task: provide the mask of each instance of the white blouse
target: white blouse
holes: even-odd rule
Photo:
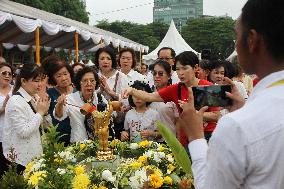
[[[4,125],[5,119],[4,121],[5,116],[5,112],[2,112],[0,115],[0,142],[4,141],[3,140],[3,133]],[[0,94],[0,107],[2,107],[5,99],[7,97],[4,95]],[[10,86],[11,88],[10,92],[7,94],[11,97],[12,96],[12,92],[13,86]]]
[[[40,134],[39,129],[41,123],[43,119],[39,113],[34,113],[28,102],[34,100],[22,87],[18,91],[23,97],[19,95],[13,95],[9,100],[6,106],[5,113],[5,123],[3,133],[3,153],[7,159],[11,149],[13,148],[17,156],[16,159],[16,163],[26,166],[32,159],[39,156],[43,153]]]
[[[70,121],[71,129],[71,135],[70,142],[74,142],[87,140],[88,138],[84,123],[85,117],[82,113],[81,115],[80,108],[78,107],[82,107],[85,103],[82,99],[78,90],[77,92],[67,95],[66,99],[68,104],[65,105],[63,109],[63,116],[59,119],[55,114],[55,109],[53,112],[54,118],[60,121],[61,121],[68,117],[69,117]],[[93,103],[96,107],[97,106],[98,100],[97,94],[94,91],[94,96]],[[106,104],[108,103],[102,94],[102,99]],[[76,106],[71,106],[74,105]]]

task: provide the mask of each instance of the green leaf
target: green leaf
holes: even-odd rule
[[[163,137],[172,151],[174,155],[174,157],[178,165],[183,168],[184,172],[192,176],[191,163],[191,162],[187,153],[186,152],[186,151],[182,145],[177,139],[175,135],[170,131],[168,127],[165,126],[162,122],[158,121],[156,123],[158,129],[160,133]]]

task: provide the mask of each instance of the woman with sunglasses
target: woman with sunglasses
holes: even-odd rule
[[[107,105],[107,102],[104,97],[96,92],[100,84],[99,78],[95,70],[89,67],[84,67],[83,69],[79,70],[75,77],[74,82],[75,87],[78,91],[74,93],[67,95],[63,94],[57,99],[57,103],[55,107],[54,117],[60,121],[65,119],[69,116],[71,128],[71,135],[70,142],[83,141],[89,139],[94,139],[93,130],[93,122],[91,114],[84,115],[80,112],[80,108],[86,103],[90,104],[97,107],[99,110],[98,104],[103,105],[101,104]]]
[[[7,102],[12,94],[12,87],[10,83],[12,82],[13,70],[11,66],[9,64],[5,63],[1,63],[0,66],[0,111],[0,178],[8,168],[7,161],[4,155],[3,154],[2,143],[3,139],[4,119],[5,113],[5,109]]]
[[[160,102],[154,102],[150,104],[150,107],[154,109],[159,112],[161,120],[175,135],[176,133],[176,123],[178,116],[179,116],[178,111],[174,103],[175,102],[166,102],[168,103]],[[171,77],[171,67],[166,61],[162,60],[157,60],[154,64],[154,68],[152,72],[154,81],[155,91],[157,91],[167,87],[171,85],[172,84]]]
[[[13,90],[13,94],[7,103],[5,111],[5,123],[3,133],[3,152],[6,158],[11,162],[10,156],[12,147],[14,149],[14,153],[17,155],[15,161],[18,165],[17,167],[19,172],[23,171],[28,163],[34,158],[40,156],[43,152],[40,133],[40,126],[43,120],[43,116],[47,114],[48,112],[50,101],[47,95],[44,97],[39,97],[37,94],[40,89],[41,89],[43,74],[40,68],[35,64],[25,64],[17,76],[15,85]]]
[[[59,142],[63,142],[65,146],[69,145],[70,143],[70,139],[71,129],[69,117],[61,121],[60,121],[54,118],[53,113],[58,97],[63,94],[67,95],[73,93],[71,92],[75,92],[75,90],[72,84],[72,79],[74,74],[72,68],[62,60],[58,57],[54,55],[51,56],[47,57],[43,62],[42,66],[44,70],[48,77],[48,84],[52,86],[52,87],[47,90],[47,94],[48,94],[51,100],[50,108],[49,109],[49,113],[51,116],[53,125],[57,125],[57,131],[61,136],[59,140]]]

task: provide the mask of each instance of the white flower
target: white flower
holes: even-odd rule
[[[102,173],[102,178],[107,181],[112,182],[116,181],[115,180],[115,177],[113,177],[112,172],[111,172],[108,170],[104,170]]]
[[[169,162],[172,163],[174,162],[174,160],[172,156],[171,155],[167,155],[166,157]]]
[[[60,175],[62,175],[66,173],[66,170],[64,169],[58,168],[57,171]]]
[[[166,156],[164,152],[157,152],[157,153],[160,159],[161,158],[165,158]]]
[[[135,189],[139,189],[143,187],[144,182],[148,180],[146,173],[146,171],[143,167],[142,169],[136,171],[134,176],[130,177],[129,180],[130,180],[129,184],[131,187],[131,188]]]
[[[153,156],[155,152],[151,150],[149,150],[143,154],[144,156],[151,157]]]
[[[139,148],[139,145],[136,143],[131,143],[129,147],[129,148],[134,150]]]
[[[60,157],[61,158],[68,161],[76,162],[76,158],[75,158],[74,154],[73,154],[69,151],[65,151],[67,152],[63,151],[58,154]]]
[[[159,153],[155,153],[153,159],[157,162],[159,162],[157,163],[161,162],[161,160],[158,154]]]

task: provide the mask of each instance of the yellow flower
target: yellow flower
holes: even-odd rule
[[[157,176],[162,176],[163,175],[162,171],[158,168],[155,168],[154,170],[154,174],[159,175]]]
[[[86,148],[86,144],[82,143],[80,143],[80,150],[82,150]]]
[[[165,150],[165,149],[162,145],[159,147],[159,151],[161,151],[161,152]]]
[[[120,141],[121,140],[115,139],[110,142],[110,146],[111,148],[115,148],[120,142]]]
[[[170,174],[176,167],[174,165],[170,164],[166,167],[168,168],[167,173]]]
[[[148,142],[150,141],[145,140],[140,142],[139,141],[139,146],[143,148],[144,148],[148,147],[150,143]]]
[[[138,162],[141,162],[143,164],[147,162],[147,156],[141,156],[138,158]]]
[[[168,185],[172,185],[173,181],[171,177],[167,176],[165,177],[164,178],[164,183]]]
[[[78,175],[85,173],[85,167],[80,165],[79,165],[75,167],[75,174]]]
[[[149,178],[149,182],[152,187],[155,188],[160,188],[163,184],[163,179],[159,176],[155,174],[150,174]]]
[[[75,189],[87,189],[89,186],[91,182],[87,174],[79,174],[81,175],[76,175],[73,179],[72,184],[72,188]]]
[[[107,187],[103,186],[101,186],[97,189],[107,189]]]
[[[95,185],[92,185],[91,189],[97,189],[99,188]]]
[[[139,169],[142,165],[142,163],[140,162],[134,162],[129,165],[134,169]]]
[[[45,176],[46,178],[46,172],[44,171],[38,171],[31,175],[28,181],[28,183],[34,186],[38,186],[38,182],[44,178]]]
[[[33,167],[34,163],[33,160],[31,163],[30,161],[26,167],[25,172],[30,172],[32,167]]]
[[[56,158],[55,157],[54,162],[59,164],[63,162],[64,161],[60,158]]]

